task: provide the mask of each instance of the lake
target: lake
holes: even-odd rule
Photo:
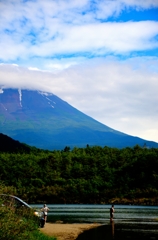
[[[60,221],[64,223],[99,223],[102,225],[96,229],[89,230],[88,232],[85,232],[78,237],[77,240],[92,239],[99,240],[106,239],[108,240],[113,239],[117,239],[121,240],[126,239],[158,239],[158,206],[144,206],[122,205],[115,205],[114,221],[110,224],[109,217],[109,210],[112,205],[104,205],[98,204],[94,205],[86,204],[47,204],[50,210],[48,214],[48,222],[53,222]],[[32,204],[31,206],[39,209],[43,207],[43,204],[39,205]]]

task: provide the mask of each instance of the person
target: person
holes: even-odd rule
[[[40,218],[39,227],[44,228],[45,222],[44,215],[43,211],[42,214]]]
[[[41,210],[43,213],[43,215],[45,223],[46,223],[48,213],[49,209],[45,203],[43,207]]]
[[[114,213],[114,205],[112,205],[110,209],[110,221],[113,221]]]

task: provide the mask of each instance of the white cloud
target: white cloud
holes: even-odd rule
[[[119,2],[123,4],[128,7],[128,6],[137,8],[138,11],[140,9],[138,8],[144,9],[148,9],[154,7],[158,7],[158,1],[156,0],[145,0],[147,1],[142,0],[136,1],[138,0],[119,0]]]
[[[137,10],[145,10],[154,7],[158,7],[158,0],[89,0],[60,0],[56,1],[50,0],[31,0],[27,1],[15,0],[8,0],[6,1],[0,1],[0,62],[9,64],[0,64],[0,86],[31,89],[52,92],[83,112],[113,128],[130,134],[157,141],[158,143],[158,109],[157,105],[158,99],[157,95],[158,83],[158,58],[150,57],[137,57],[126,60],[120,60],[115,57],[106,57],[109,55],[115,56],[119,55],[121,59],[126,58],[133,55],[138,56],[139,52],[150,50],[157,51],[158,47],[158,21],[133,21],[123,22],[118,18],[118,22],[108,22],[108,17],[118,17],[124,11]],[[86,59],[95,57],[92,61]]]
[[[130,7],[146,9],[154,6],[158,6],[158,1],[150,0],[143,1],[129,0],[122,0],[110,1],[106,0],[94,1],[87,0],[77,1],[70,0],[66,2],[62,0],[56,1],[52,1],[48,0],[44,1],[40,0],[23,2],[19,0],[14,0],[12,1],[4,1],[0,2],[1,15],[0,18],[0,32],[1,36],[0,41],[0,60],[7,62],[17,60],[25,62],[29,58],[31,63],[32,58],[41,57],[39,58],[48,57],[55,58],[64,56],[65,55],[75,54],[99,56],[111,53],[116,54],[125,54],[133,51],[150,50],[158,47],[158,41],[155,39],[158,34],[158,22],[154,21],[126,22],[122,23],[111,22],[101,22],[108,17],[120,14],[122,10]]]
[[[128,53],[132,51],[138,51],[151,49],[158,48],[158,41],[153,39],[158,33],[158,22],[150,21],[143,21],[141,22],[111,23],[92,24],[81,26],[62,26],[54,38],[47,40],[43,39],[43,36],[39,36],[38,43],[31,45],[30,41],[22,35],[12,35],[12,39],[8,34],[2,34],[0,41],[0,57],[1,61],[12,60],[19,58],[24,60],[30,57],[30,62],[32,57],[49,57],[62,56],[66,54],[76,54],[80,53],[81,56],[87,54],[95,56],[103,55],[111,53],[117,54],[124,53]]]
[[[132,7],[137,10],[142,9],[148,9],[152,7],[158,7],[158,0],[138,0],[140,1],[134,0],[115,0],[111,1],[107,0],[79,0],[81,1],[75,0],[66,0],[68,1],[60,0],[56,1],[48,0],[42,1],[44,0],[38,0],[28,1],[24,2],[19,0],[14,0],[10,1],[0,1],[1,15],[2,19],[11,26],[11,22],[16,21],[20,19],[23,23],[28,20],[27,24],[30,24],[29,20],[40,20],[38,21],[33,21],[33,26],[39,28],[41,25],[41,23],[46,24],[45,19],[53,18],[60,19],[60,22],[68,22],[75,23],[79,22],[92,21],[94,17],[98,15],[99,18],[104,19],[115,14],[120,14],[122,10]]]
[[[158,125],[157,121],[158,117],[158,97],[157,93],[158,85],[158,72],[157,68],[158,62],[158,58],[141,58],[139,57],[120,62],[117,58],[110,58],[94,60],[91,60],[79,65],[75,65],[62,71],[53,73],[49,72],[35,71],[27,70],[29,69],[8,65],[0,65],[0,85],[8,87],[19,87],[51,92],[62,98],[76,108],[97,120],[115,129],[132,135],[139,136],[146,139],[158,141],[157,134]]]

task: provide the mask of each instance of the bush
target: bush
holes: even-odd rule
[[[46,236],[40,232],[38,228],[39,226],[39,221],[38,217],[34,216],[34,212],[32,209],[22,208],[16,209],[14,205],[10,202],[9,204],[4,203],[4,202],[1,198],[0,203],[0,239],[3,240],[51,240],[55,240],[55,238]],[[0,189],[0,193],[2,193],[3,187],[1,184]]]

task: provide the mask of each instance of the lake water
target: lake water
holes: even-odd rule
[[[94,240],[92,239],[99,240],[106,239],[108,240],[113,239],[117,239],[121,240],[126,239],[158,239],[158,206],[143,206],[121,205],[115,205],[114,221],[111,224],[109,220],[110,216],[109,211],[111,205],[104,205],[96,204],[98,205],[80,204],[47,204],[50,210],[48,214],[48,222],[55,222],[60,221],[64,223],[99,223],[102,225],[96,229],[93,229],[85,232],[78,237],[77,240]],[[32,207],[40,209],[44,205],[31,205]]]

